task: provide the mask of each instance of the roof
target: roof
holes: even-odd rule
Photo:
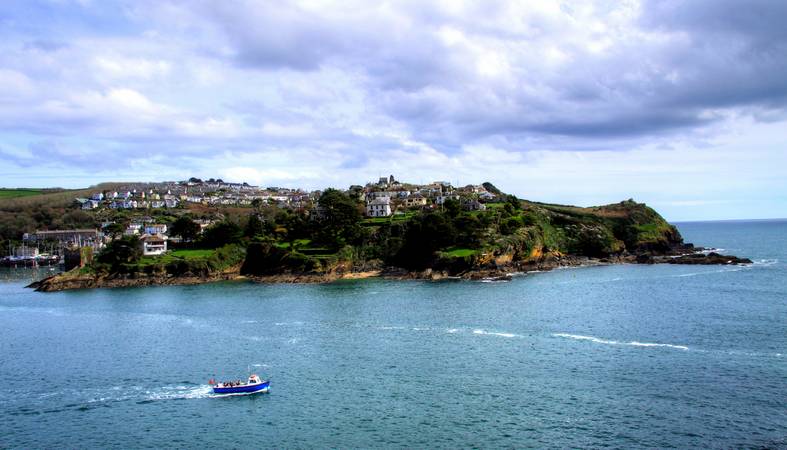
[[[369,202],[368,204],[372,205],[373,204],[390,204],[390,198],[388,197],[377,197]]]
[[[168,240],[168,238],[166,235],[156,234],[153,235],[149,234],[144,234],[139,238],[141,242],[142,241],[160,241],[162,242]]]
[[[74,229],[72,230],[37,230],[35,234],[39,235],[56,234],[61,234],[70,233],[74,234],[81,233],[79,234],[86,233],[92,233],[97,234],[99,230],[95,229]]]

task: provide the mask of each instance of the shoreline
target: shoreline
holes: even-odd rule
[[[567,256],[512,263],[498,267],[480,267],[453,274],[446,270],[426,269],[422,271],[413,271],[392,267],[322,273],[282,273],[266,275],[243,275],[238,268],[204,277],[160,275],[149,276],[112,276],[74,275],[67,273],[59,273],[34,282],[25,287],[42,292],[54,292],[68,290],[106,288],[116,288],[207,284],[224,281],[248,281],[264,284],[324,284],[345,280],[357,280],[375,278],[390,280],[410,280],[433,281],[453,280],[476,281],[510,281],[513,277],[563,268],[577,268],[629,264],[743,265],[752,263],[749,259],[712,253],[701,253],[696,252],[678,255],[630,255],[599,258],[576,256]]]

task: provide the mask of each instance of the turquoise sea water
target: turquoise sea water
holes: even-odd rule
[[[361,280],[324,285],[259,285],[250,283],[37,293],[22,287],[37,275],[28,271],[0,271],[0,422],[0,447],[41,448],[234,447],[585,447],[652,448],[681,447],[787,447],[787,221],[678,223],[686,240],[757,261],[750,267],[631,265],[559,270],[526,275],[506,283]],[[234,379],[247,375],[247,368],[272,377],[271,394],[215,398],[204,384],[210,377]]]

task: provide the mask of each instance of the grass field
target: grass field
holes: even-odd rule
[[[409,220],[415,216],[416,212],[412,211],[408,211],[403,214],[395,214],[391,216],[387,217],[380,217],[366,218],[362,220],[362,225],[368,226],[373,225],[379,225],[394,222],[401,222]]]
[[[215,250],[209,249],[183,249],[179,250],[174,250],[170,252],[172,256],[185,259],[206,258],[211,257],[215,252]]]
[[[34,196],[42,194],[42,191],[37,189],[14,189],[0,188],[0,199],[5,199]]]
[[[154,256],[144,256],[139,260],[138,265],[143,266],[154,264],[166,264],[178,260],[185,260],[206,259],[212,256],[217,251],[210,249],[182,249],[170,251],[162,255]]]
[[[479,252],[476,250],[465,248],[456,248],[449,250],[441,252],[442,256],[447,257],[465,257],[473,255]]]

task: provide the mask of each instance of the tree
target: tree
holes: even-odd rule
[[[208,228],[204,233],[202,237],[202,243],[209,248],[216,248],[230,244],[239,243],[243,237],[243,231],[238,225],[233,222],[227,221],[222,221]]]
[[[443,203],[444,210],[449,217],[454,218],[458,216],[461,211],[461,205],[459,200],[452,198],[447,198]]]
[[[521,201],[514,195],[511,194],[507,196],[506,201],[506,205],[510,205],[512,209],[512,210],[516,211],[521,210],[522,204],[521,206]]]
[[[126,229],[126,225],[122,223],[117,223],[117,222],[108,225],[105,230],[108,234],[114,238],[122,234]]]
[[[198,236],[201,229],[200,225],[187,216],[181,216],[170,226],[170,235],[179,236],[183,241],[188,242],[195,240]]]
[[[404,242],[397,254],[394,261],[399,266],[412,269],[422,269],[430,266],[434,258],[435,251],[454,244],[456,234],[452,224],[443,213],[428,213],[413,219],[408,225],[404,238]]]
[[[124,236],[118,239],[111,241],[101,252],[98,257],[98,262],[110,265],[115,272],[124,264],[132,264],[138,262],[142,255],[142,250],[140,241],[137,236],[132,235],[130,236]]]
[[[347,243],[355,241],[360,238],[361,234],[361,225],[360,227],[361,216],[356,203],[345,194],[335,189],[328,189],[320,195],[319,204],[324,212],[323,217],[319,222],[320,227],[317,233],[318,240],[327,245],[336,248],[343,246]]]
[[[256,236],[264,234],[264,225],[258,214],[251,214],[247,223],[244,234],[247,237],[252,238]]]

